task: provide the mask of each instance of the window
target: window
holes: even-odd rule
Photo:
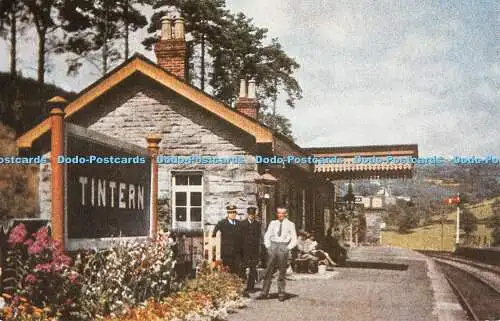
[[[198,173],[178,173],[173,175],[172,181],[173,227],[175,229],[189,230],[202,228],[202,210],[203,198],[202,175]]]

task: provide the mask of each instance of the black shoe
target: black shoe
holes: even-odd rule
[[[248,298],[250,297],[249,293],[247,290],[243,292],[243,297]]]
[[[261,294],[255,299],[258,300],[264,300],[269,299],[269,295],[267,294]]]

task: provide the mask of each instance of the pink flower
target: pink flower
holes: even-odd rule
[[[16,225],[11,231],[9,235],[8,242],[9,244],[13,245],[20,244],[24,242],[28,233],[27,232],[25,225],[21,223],[21,224]]]
[[[39,242],[46,247],[50,245],[50,238],[49,234],[48,229],[47,227],[41,227],[35,234],[35,240]]]
[[[35,270],[39,271],[44,272],[50,273],[52,270],[52,264],[48,263],[43,263],[45,264],[38,264],[35,266]]]
[[[54,252],[53,255],[53,261],[52,263],[57,266],[55,267],[65,266],[67,267],[71,265],[72,261],[72,259],[68,256],[66,255],[61,252]]]
[[[68,280],[69,279],[71,283],[76,283],[78,278],[78,274],[76,272],[71,274],[68,276]]]
[[[65,300],[65,305],[71,305],[73,302],[73,300],[68,298],[68,299]]]
[[[37,282],[37,279],[35,275],[33,274],[29,274],[25,277],[25,281],[29,283],[34,284]]]
[[[28,247],[32,245],[34,241],[31,239],[29,239],[25,241],[24,244],[24,245],[28,246]]]
[[[42,252],[51,245],[50,237],[49,236],[47,227],[41,227],[35,234],[34,232],[35,240],[35,241],[30,244],[28,248],[28,254],[30,255],[34,255],[38,254]]]
[[[31,255],[35,255],[40,253],[45,249],[40,242],[34,241],[28,248],[28,254]]]

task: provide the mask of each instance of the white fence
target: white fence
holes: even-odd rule
[[[221,260],[221,233],[219,230],[216,234],[216,237],[212,237],[213,231],[216,226],[205,226],[204,233],[204,256],[206,260],[210,262],[212,261]]]

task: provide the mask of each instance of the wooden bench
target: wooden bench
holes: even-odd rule
[[[297,273],[317,273],[318,271],[318,261],[316,260],[312,261],[312,264],[310,259],[306,259],[296,258],[292,263],[294,272]]]

